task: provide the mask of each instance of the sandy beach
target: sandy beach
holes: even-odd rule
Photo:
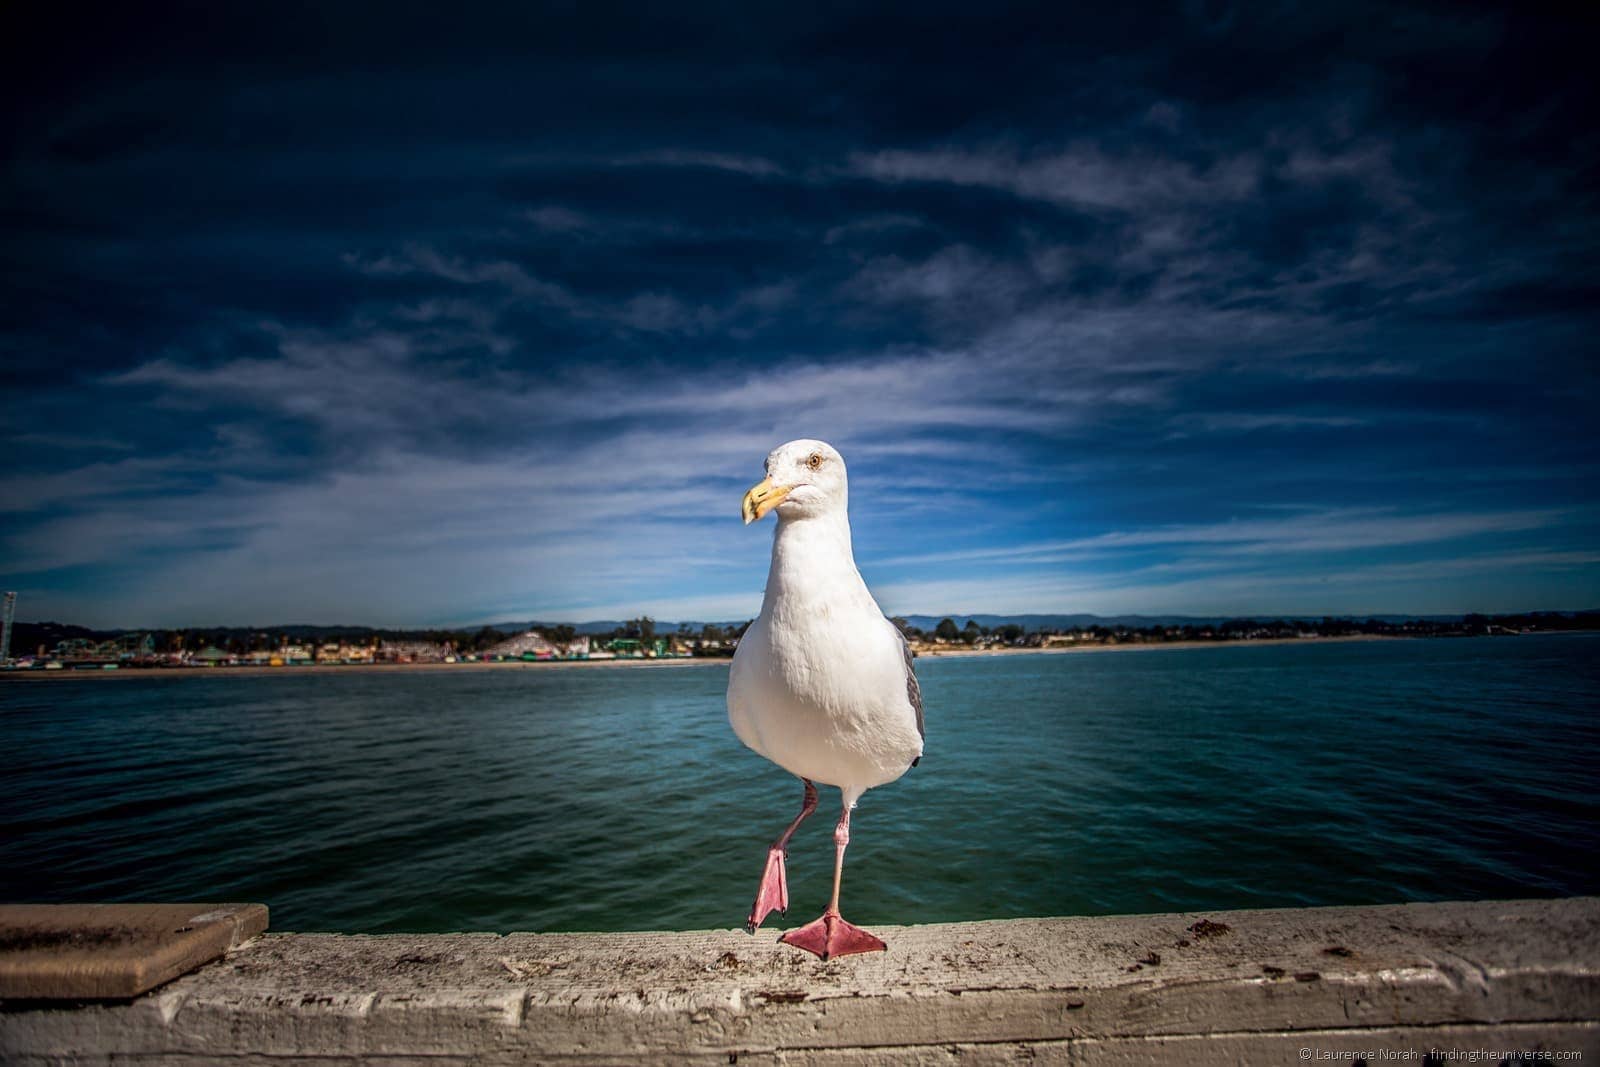
[[[467,661],[452,663],[332,664],[271,667],[266,666],[29,670],[0,671],[0,679],[37,681],[100,680],[162,677],[252,677],[282,675],[315,675],[458,671],[468,670],[543,671],[555,669],[648,668],[678,668],[729,665],[731,657],[705,657],[701,658],[519,661],[493,662]],[[918,659],[1072,654],[1300,644],[1304,645],[1414,639],[1400,636],[1359,634],[1333,637],[1275,638],[1228,641],[1185,641],[1081,645],[1051,648],[964,649],[918,649]]]

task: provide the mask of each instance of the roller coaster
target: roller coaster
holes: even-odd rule
[[[119,664],[155,660],[155,645],[153,636],[149,633],[126,633],[101,641],[95,641],[83,638],[71,638],[60,641],[50,655],[52,659],[75,665],[108,664],[114,663]]]

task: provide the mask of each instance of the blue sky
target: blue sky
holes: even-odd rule
[[[820,13],[536,5],[432,7],[290,4],[256,12],[169,6],[109,14],[88,28],[34,4],[6,14],[0,278],[0,584],[21,591],[21,617],[111,626],[277,623],[467,624],[495,619],[744,618],[758,610],[771,526],[742,528],[737,503],[773,445],[801,435],[828,439],[847,457],[858,562],[887,611],[1257,614],[1501,611],[1600,605],[1593,418],[1600,314],[1600,114],[1583,25],[1482,7],[1192,5],[1093,15],[1059,6],[855,7]]]

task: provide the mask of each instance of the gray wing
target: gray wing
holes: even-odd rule
[[[913,656],[904,634],[890,622],[900,640],[903,654],[908,699],[915,711],[919,736],[925,740],[925,729],[923,705],[919,684],[914,671]],[[916,766],[920,761],[920,756],[912,761],[912,766]]]

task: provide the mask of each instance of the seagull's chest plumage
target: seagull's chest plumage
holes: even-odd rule
[[[740,642],[731,671],[728,698],[730,722],[746,745],[798,776],[841,787],[853,794],[898,778],[921,753],[922,743],[909,697],[901,639],[882,614],[857,572],[850,550],[848,526],[842,519],[782,523],[776,537],[763,610]]]

